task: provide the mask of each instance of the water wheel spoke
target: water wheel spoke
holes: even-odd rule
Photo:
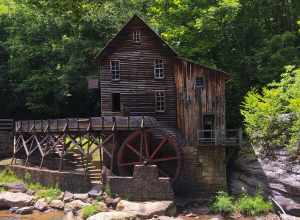
[[[120,163],[120,166],[125,166],[138,165],[141,163],[139,162],[129,162],[127,163]]]
[[[152,154],[150,158],[151,161],[154,157],[155,157],[158,152],[168,140],[166,137],[158,144],[158,145],[155,149],[155,150]]]
[[[161,162],[168,161],[177,160],[180,158],[176,157],[165,157],[167,158],[162,158],[151,160],[151,162]]]
[[[127,143],[126,146],[127,147],[132,151],[138,156],[141,158],[142,158],[144,157],[140,154],[141,153],[137,151],[131,144]]]

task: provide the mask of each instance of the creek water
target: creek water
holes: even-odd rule
[[[0,220],[77,220],[75,219],[77,218],[72,215],[64,215],[64,212],[60,212],[56,211],[46,213],[36,212],[32,213],[34,214],[26,215],[22,215],[12,214],[11,212],[7,211],[0,211]]]

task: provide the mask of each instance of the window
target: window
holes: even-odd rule
[[[155,108],[156,112],[165,112],[166,109],[166,105],[165,101],[166,103],[165,91],[156,91],[155,96]]]
[[[112,77],[113,78],[111,79],[115,81],[120,80],[120,61],[116,60],[111,60],[110,65]]]
[[[164,64],[162,59],[156,59],[154,62],[154,78],[157,79],[163,79],[165,77],[164,72]]]
[[[141,40],[141,31],[139,30],[135,30],[137,31],[133,31],[133,41],[138,42],[142,41]]]
[[[120,99],[120,93],[112,93],[112,112],[120,112],[121,108]]]
[[[202,77],[197,77],[196,80],[196,88],[203,88],[204,86],[204,78]]]

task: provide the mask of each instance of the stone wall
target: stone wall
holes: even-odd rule
[[[28,172],[31,176],[33,182],[41,183],[42,185],[51,186],[57,186],[62,189],[65,190],[73,192],[87,192],[91,187],[91,186],[88,181],[84,174],[85,173],[73,172],[69,172],[48,170],[29,167],[27,167],[16,165],[12,165],[14,166],[10,166],[10,168],[18,177],[23,179]]]
[[[0,131],[0,158],[4,158],[8,157],[12,154],[13,150],[13,140],[12,133],[8,131]]]
[[[176,194],[184,196],[206,196],[208,197],[215,193],[219,190],[226,190],[226,149],[221,146],[215,146],[183,146],[184,161],[182,175],[179,182],[175,187]]]

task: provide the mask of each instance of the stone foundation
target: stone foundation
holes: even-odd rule
[[[158,170],[156,165],[150,165],[146,166],[142,165],[135,165],[133,177],[108,176],[108,184],[110,188],[112,193],[117,194],[123,198],[135,201],[163,200],[174,200],[174,195],[169,178],[158,178]]]
[[[179,183],[175,186],[176,194],[183,196],[210,196],[215,193],[219,190],[227,190],[226,171],[226,149],[221,146],[215,146],[183,146],[184,159],[184,163],[181,177]]]
[[[28,173],[30,174],[33,182],[41,183],[42,185],[49,186],[57,186],[63,190],[74,192],[87,192],[91,187],[91,186],[83,173],[75,172],[68,172],[62,171],[64,172],[49,170],[41,169],[16,165],[9,166],[9,168],[20,178],[24,179],[25,175]]]

